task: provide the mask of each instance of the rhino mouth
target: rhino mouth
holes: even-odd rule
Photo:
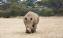
[[[33,27],[32,29],[28,30],[26,30],[26,33],[34,33],[35,31]],[[30,30],[31,30],[31,31],[30,32]]]
[[[26,33],[31,33],[31,29],[30,28],[26,28]]]
[[[35,32],[34,29],[31,29],[31,32],[28,30],[26,30],[26,33],[33,33]]]
[[[26,32],[27,33],[32,33],[27,30],[26,31]]]
[[[27,28],[26,31],[26,33],[32,33],[36,32],[34,27],[35,27],[34,23],[32,26],[34,28],[31,29]]]

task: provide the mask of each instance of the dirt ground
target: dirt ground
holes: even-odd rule
[[[36,33],[28,34],[25,33],[25,26],[23,22],[23,19],[21,18],[0,18],[0,38],[63,38],[63,17],[40,17],[40,20],[38,24],[37,31]]]

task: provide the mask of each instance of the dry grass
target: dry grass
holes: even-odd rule
[[[0,18],[0,38],[63,38],[63,17],[40,17],[40,20],[37,28],[37,32],[32,34],[26,34],[25,31],[25,26],[23,22],[23,19],[21,18]]]

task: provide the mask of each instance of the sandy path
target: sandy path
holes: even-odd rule
[[[37,28],[37,32],[32,34],[26,34],[25,31],[25,26],[23,22],[23,19],[19,18],[7,18],[9,19],[5,18],[0,18],[0,38],[63,38],[63,17],[40,17],[40,20]]]

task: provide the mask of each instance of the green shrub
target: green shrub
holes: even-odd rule
[[[50,16],[54,15],[53,10],[49,8],[45,9],[42,9],[44,10],[40,11],[39,15],[44,16]]]

